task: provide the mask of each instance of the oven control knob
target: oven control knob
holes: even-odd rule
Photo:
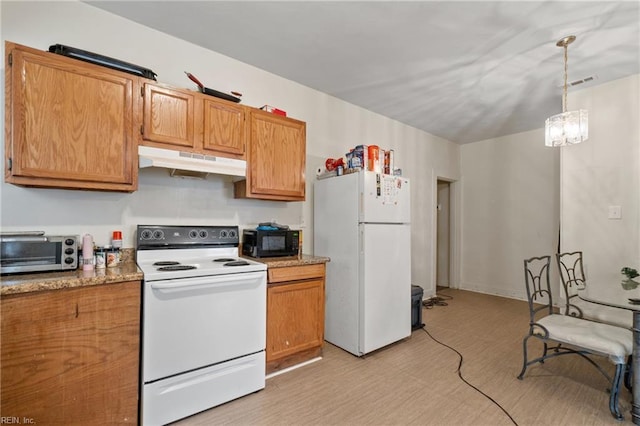
[[[153,234],[151,230],[147,229],[143,229],[140,236],[142,238],[140,239],[146,240],[151,239],[153,236]]]
[[[154,231],[153,232],[153,239],[159,240],[164,239],[164,232],[161,230],[156,230]]]
[[[199,233],[195,230],[190,230],[189,232],[189,236],[192,240],[193,239],[197,238],[198,234]]]
[[[66,257],[65,259],[65,263],[68,264],[68,265],[73,263],[74,261],[75,260],[71,257]]]
[[[228,232],[225,230],[221,230],[219,235],[221,239],[222,238],[227,238],[228,236]]]
[[[64,244],[70,246],[75,245],[76,242],[75,239],[70,238],[66,238]]]
[[[237,234],[235,230],[230,230],[228,234],[229,237],[232,238],[236,238],[237,236]]]
[[[66,255],[70,255],[74,253],[75,250],[74,249],[69,247],[65,249],[65,253]]]
[[[208,237],[208,232],[205,230],[200,230],[199,233],[199,237],[204,239]]]

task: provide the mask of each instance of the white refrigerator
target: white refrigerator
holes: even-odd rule
[[[363,355],[411,335],[411,273],[410,186],[407,178],[364,171],[315,181],[314,187],[314,255],[328,256],[326,281],[325,340],[357,356]]]

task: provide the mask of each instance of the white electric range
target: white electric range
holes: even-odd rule
[[[148,425],[166,424],[264,388],[265,383],[266,309],[266,264],[238,257],[239,232],[237,226],[174,226],[138,225],[136,260],[144,275],[142,309],[141,422]]]

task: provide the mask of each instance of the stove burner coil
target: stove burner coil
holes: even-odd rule
[[[246,261],[242,260],[235,260],[226,263],[225,262],[223,266],[241,266],[250,265],[250,263]]]
[[[175,261],[159,261],[154,263],[153,262],[153,266],[164,266],[179,265],[179,262]]]
[[[234,261],[237,259],[233,258],[217,258],[212,261],[217,262],[229,262]]]
[[[158,271],[179,271],[195,269],[198,267],[191,265],[184,265],[176,264],[178,265],[173,265],[165,266],[158,268]]]

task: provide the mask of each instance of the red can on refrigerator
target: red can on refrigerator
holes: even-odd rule
[[[380,172],[380,166],[379,147],[376,145],[368,145],[368,170],[371,171]]]

